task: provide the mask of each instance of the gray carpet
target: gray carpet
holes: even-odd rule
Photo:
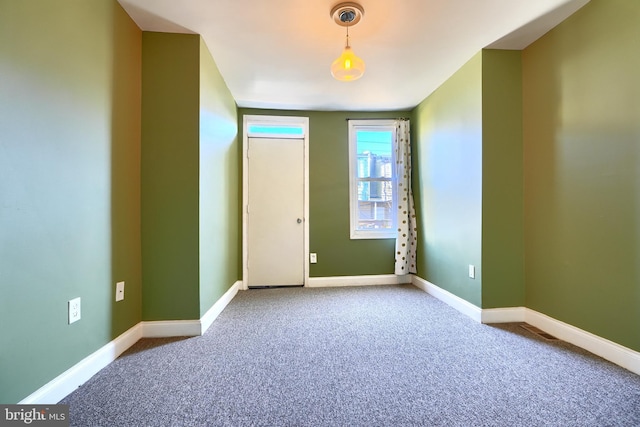
[[[191,338],[143,339],[60,403],[70,404],[71,426],[506,426],[640,426],[640,377],[567,343],[547,341],[514,324],[495,326],[478,324],[417,288],[408,285],[325,289],[295,288],[241,291],[203,336]]]

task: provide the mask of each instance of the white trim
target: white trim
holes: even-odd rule
[[[53,404],[57,403],[113,361],[141,338],[183,336],[196,336],[204,334],[211,325],[228,304],[234,298],[241,286],[242,282],[237,280],[214,304],[200,320],[155,321],[141,322],[131,328],[95,352],[91,354],[19,402],[19,404]]]
[[[19,402],[19,404],[56,404],[102,369],[108,365],[126,350],[138,341],[142,336],[142,326],[137,324],[116,338],[85,358]]]
[[[248,216],[247,212],[248,206],[248,162],[247,153],[249,136],[247,131],[249,124],[261,123],[262,124],[293,124],[303,127],[304,134],[293,139],[302,139],[304,146],[304,217],[303,221],[304,231],[304,272],[303,283],[306,287],[309,282],[309,195],[309,118],[297,116],[243,115],[243,150],[242,159],[243,163],[242,194],[242,263],[243,269],[242,290],[248,290],[248,280],[249,274],[247,265],[248,259]]]
[[[354,276],[313,277],[309,279],[308,287],[332,287],[355,286],[386,285],[406,284],[411,283],[411,276],[409,275],[398,276],[391,274],[386,275],[376,275]]]
[[[530,309],[526,309],[525,316],[525,322],[530,324],[562,340],[582,348],[592,353],[633,372],[640,375],[640,353],[616,343],[583,330]]]
[[[482,318],[482,310],[473,304],[427,281],[413,274],[412,279],[412,284],[438,299],[444,302],[477,322],[481,322]]]
[[[542,330],[564,341],[586,350],[634,373],[640,375],[640,353],[616,343],[528,308],[524,307],[495,308],[491,309],[481,309],[465,300],[413,274],[412,284],[446,303],[477,322],[492,323],[525,322]]]
[[[242,281],[236,281],[213,305],[205,314],[200,320],[201,326],[201,334],[205,333],[219,315],[235,296],[242,285]]]
[[[235,296],[242,285],[242,281],[237,281],[224,293],[205,314],[200,320],[174,320],[152,321],[145,321],[141,322],[143,329],[143,338],[169,337],[190,336],[198,336],[203,335],[223,310]]]
[[[525,322],[526,308],[524,307],[508,307],[504,308],[482,309],[481,318],[482,323],[502,323]]]
[[[197,336],[201,335],[201,325],[199,320],[167,320],[163,321],[145,321],[141,322],[143,329],[143,337],[146,338],[173,337],[188,336]]]
[[[308,285],[310,274],[310,236],[309,228],[310,208],[310,195],[309,184],[310,180],[309,171],[310,158],[309,153],[309,118],[305,116],[304,120],[305,128],[304,151],[304,219],[304,266],[304,286]]]

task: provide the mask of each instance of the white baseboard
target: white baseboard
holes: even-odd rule
[[[236,295],[242,286],[242,281],[236,281],[214,304],[205,314],[200,320],[201,328],[200,334],[204,334],[213,323],[215,320]]]
[[[400,276],[392,274],[386,275],[375,275],[353,276],[314,277],[309,278],[308,287],[332,287],[355,286],[388,285],[406,284],[412,282],[410,275],[404,275]]]
[[[504,308],[481,309],[481,319],[482,323],[502,323],[525,322],[526,308],[524,307],[508,307]]]
[[[522,307],[512,307],[514,308],[482,309],[482,323],[494,323],[525,322],[542,330],[564,341],[586,350],[609,361],[640,375],[640,353],[601,337],[528,308]]]
[[[640,353],[611,341],[528,308],[524,307],[516,307],[485,309],[481,309],[465,300],[419,277],[414,275],[412,283],[417,287],[446,303],[476,321],[484,323],[496,323],[525,322],[542,330],[564,341],[586,350],[626,369],[640,375]]]
[[[463,299],[413,274],[412,279],[412,284],[438,299],[444,302],[477,322],[482,322],[482,310],[478,307]]]
[[[190,336],[199,336],[204,334],[218,316],[235,296],[242,285],[242,281],[237,281],[214,304],[200,320],[176,320],[154,321],[145,321],[141,322],[143,326],[143,338],[169,337]]]
[[[126,350],[138,341],[142,336],[142,326],[137,324],[95,352],[91,354],[18,403],[21,404],[56,404],[102,369],[108,365]]]
[[[19,404],[53,404],[57,403],[113,361],[126,350],[142,338],[185,336],[195,336],[202,335],[210,326],[237,293],[243,282],[237,280],[230,288],[207,312],[200,320],[155,321],[141,322],[131,328],[121,335],[64,372],[19,402]]]
[[[640,375],[640,353],[616,343],[540,313],[530,309],[526,309],[524,321],[562,340],[582,348],[609,361]]]
[[[640,353],[603,338],[530,309],[523,307],[503,308],[482,310],[469,302],[417,276],[405,276],[385,275],[383,276],[366,276],[315,278],[315,287],[332,286],[351,286],[393,284],[411,283],[478,322],[489,323],[514,322],[526,322],[562,340],[582,348],[633,372],[640,375]],[[118,357],[142,337],[196,336],[204,333],[240,289],[242,282],[238,281],[224,294],[200,320],[145,322],[140,322],[45,385],[17,403],[20,404],[53,404],[57,403]]]
[[[188,336],[197,336],[201,335],[201,325],[199,320],[168,320],[166,321],[145,321],[141,322],[143,330],[143,338],[175,337]]]

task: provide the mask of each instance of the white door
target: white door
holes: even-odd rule
[[[304,238],[304,188],[304,139],[256,138],[249,137],[248,142],[248,160],[247,259],[248,287],[273,286],[292,286],[304,284],[305,251]]]

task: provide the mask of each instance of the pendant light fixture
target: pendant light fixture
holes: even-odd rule
[[[364,74],[365,68],[365,64],[363,60],[354,54],[349,43],[349,27],[358,23],[361,19],[364,13],[363,9],[359,4],[350,2],[338,4],[332,9],[330,14],[332,18],[338,25],[346,27],[346,42],[345,47],[341,55],[331,64],[331,73],[334,78],[341,81],[353,81],[359,79]]]

